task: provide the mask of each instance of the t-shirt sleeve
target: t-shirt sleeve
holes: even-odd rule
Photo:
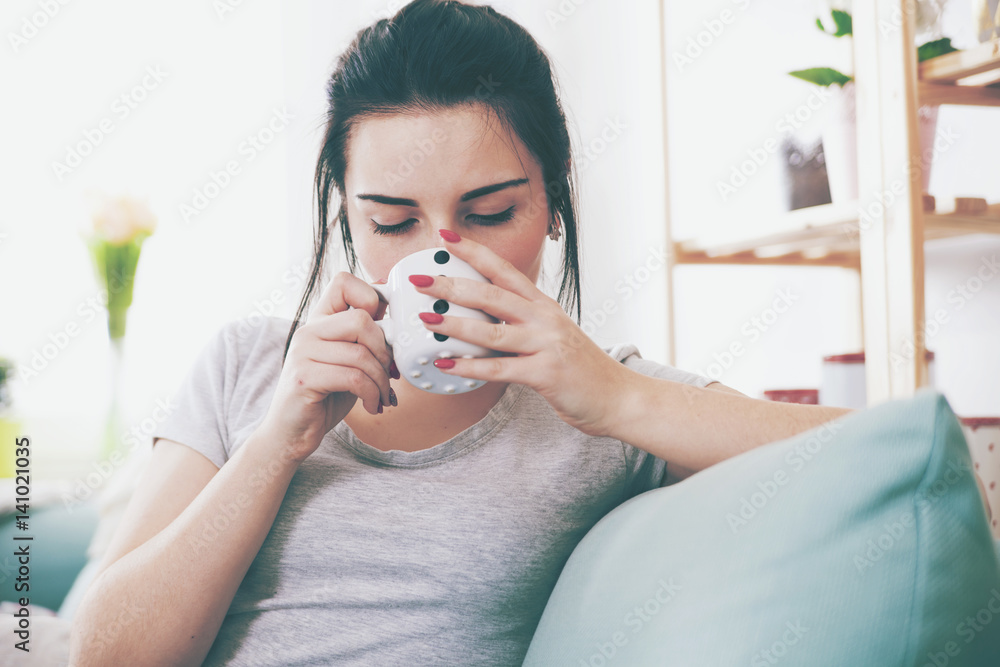
[[[622,442],[626,465],[626,480],[624,500],[650,490],[668,485],[676,481],[666,474],[666,461],[632,445]],[[621,345],[610,349],[609,354],[630,368],[645,375],[701,388],[715,381],[711,378],[678,368],[642,358],[634,345]]]
[[[151,437],[154,448],[157,438],[166,438],[187,446],[202,454],[221,468],[228,458],[229,447],[228,412],[237,372],[236,339],[229,332],[232,322],[218,329],[201,349],[172,398],[172,409],[166,418],[153,432]]]

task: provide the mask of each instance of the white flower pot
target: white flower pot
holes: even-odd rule
[[[852,80],[843,86],[831,86],[831,97],[827,104],[827,112],[822,133],[823,146],[832,202],[836,205],[858,201],[858,168],[855,85]],[[923,106],[918,109],[919,138],[921,149],[920,163],[922,167],[922,192],[928,191],[932,161],[933,146],[937,123],[938,106]],[[900,175],[906,174],[902,169]]]

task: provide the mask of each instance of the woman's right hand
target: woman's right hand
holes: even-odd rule
[[[347,415],[359,397],[368,413],[377,414],[383,405],[390,405],[389,373],[393,358],[382,331],[374,322],[384,314],[386,304],[375,289],[351,273],[341,272],[336,275],[310,310],[305,323],[299,326],[293,334],[275,392],[262,426],[289,456],[300,463],[318,448],[324,436]]]

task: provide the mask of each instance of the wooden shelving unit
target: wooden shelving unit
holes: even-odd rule
[[[753,264],[831,266],[856,269],[861,269],[859,216],[856,207],[840,207],[825,205],[796,211],[788,215],[789,231],[763,236],[732,240],[722,244],[703,244],[695,240],[673,241],[674,264]],[[924,213],[924,241],[983,233],[1000,234],[1000,204],[993,204],[983,215],[966,215],[955,213]]]
[[[857,110],[860,201],[849,206],[827,205],[793,211],[780,222],[781,233],[730,239],[723,243],[706,243],[696,239],[674,240],[670,232],[668,191],[667,237],[673,251],[668,269],[669,363],[676,364],[672,268],[677,265],[694,264],[829,266],[859,270],[861,280],[868,405],[912,395],[916,389],[928,383],[922,333],[924,326],[924,243],[938,239],[981,233],[1000,234],[1000,203],[991,204],[980,215],[960,214],[946,210],[950,202],[938,202],[934,213],[925,213],[919,182],[889,178],[905,171],[900,167],[921,154],[916,124],[918,104],[1000,106],[1000,40],[917,64],[912,22],[905,0],[857,0],[854,5],[854,38]],[[896,195],[895,203],[886,207],[865,207],[891,188]],[[878,25],[898,25],[902,15],[899,31],[880,31]],[[905,363],[898,363],[901,349],[913,351],[902,355]],[[864,224],[859,224],[861,210],[865,210]],[[666,71],[666,45],[662,60]],[[889,363],[895,353],[897,363]]]

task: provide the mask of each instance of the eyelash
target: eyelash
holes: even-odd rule
[[[473,220],[477,224],[483,226],[491,226],[501,224],[510,220],[514,217],[516,206],[512,206],[504,211],[496,214],[485,216],[471,214],[467,217]],[[372,220],[373,228],[374,233],[380,235],[398,235],[403,233],[410,229],[417,220],[411,218],[401,223],[394,225],[381,225]]]

